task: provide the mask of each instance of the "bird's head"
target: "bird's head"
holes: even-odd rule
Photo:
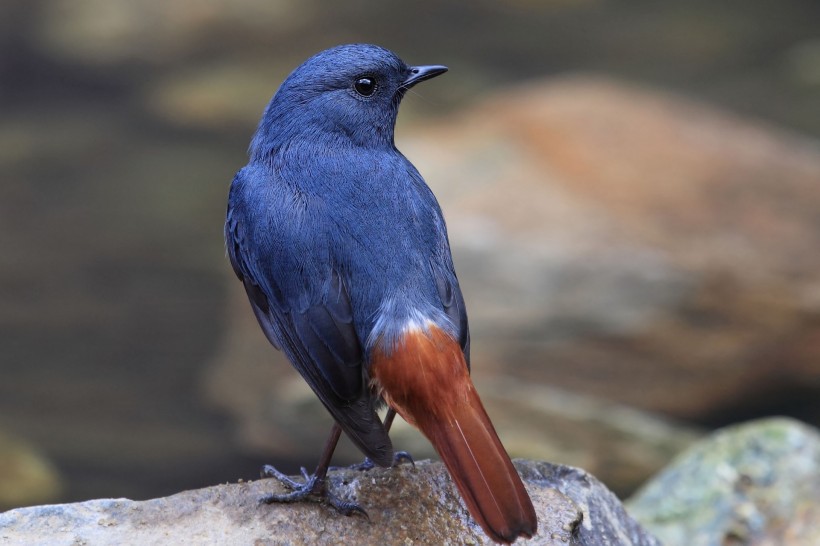
[[[393,145],[393,133],[399,104],[406,91],[417,83],[444,73],[448,69],[443,66],[409,66],[389,50],[374,45],[354,44],[334,47],[314,55],[290,74],[274,96],[264,114],[251,146],[251,153],[268,151],[293,139],[317,140],[324,137],[351,142],[358,146],[370,146]]]

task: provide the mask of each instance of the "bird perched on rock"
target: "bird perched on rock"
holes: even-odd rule
[[[231,185],[225,229],[227,251],[235,273],[243,283],[255,315],[269,342],[283,351],[336,421],[315,473],[301,484],[266,466],[266,473],[283,481],[292,492],[264,497],[265,502],[291,502],[318,495],[346,514],[362,509],[336,497],[326,484],[328,465],[342,430],[375,465],[391,466],[395,456],[387,431],[396,412],[425,435],[439,453],[474,519],[493,540],[507,542],[536,533],[537,521],[533,505],[485,411],[469,375],[469,335],[466,309],[453,266],[443,214],[434,196],[415,167],[399,152],[394,143],[394,129],[400,102],[410,87],[447,71],[445,66],[408,66],[393,53],[377,46],[360,44],[335,47],[311,57],[287,77],[267,107],[249,147],[249,163],[237,173]],[[383,424],[375,411],[386,402],[389,412]]]

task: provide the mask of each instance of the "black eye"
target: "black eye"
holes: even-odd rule
[[[354,88],[357,93],[365,97],[369,97],[376,91],[377,85],[375,79],[371,77],[360,77],[354,84]]]

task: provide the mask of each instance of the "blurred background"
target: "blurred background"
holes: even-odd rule
[[[331,423],[317,401],[277,352],[267,346],[225,258],[221,231],[229,180],[246,161],[245,150],[259,116],[281,80],[309,55],[339,43],[372,42],[391,48],[411,64],[446,64],[450,73],[418,87],[404,100],[396,144],[420,169],[442,202],[471,319],[474,378],[511,454],[585,467],[624,496],[709,429],[765,415],[790,415],[820,425],[820,4],[812,0],[691,2],[576,0],[449,1],[320,3],[316,0],[3,0],[0,12],[0,508],[103,497],[148,498],[257,475],[263,462],[291,471],[314,466]],[[399,422],[393,443],[420,458],[431,455],[426,443]],[[361,456],[343,444],[337,463],[355,463]]]

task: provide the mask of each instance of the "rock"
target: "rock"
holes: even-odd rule
[[[26,442],[12,437],[5,433],[0,433],[0,510],[15,507],[47,502],[56,499],[61,492],[62,486],[58,472],[50,461],[41,453]]]
[[[279,487],[271,480],[222,485],[146,501],[107,499],[68,504],[17,509],[0,514],[0,543],[65,545],[126,543],[135,545],[165,543],[206,544],[490,544],[479,527],[471,521],[443,466],[438,463],[420,462],[415,469],[407,466],[361,472],[345,469],[330,472],[332,486],[343,495],[355,499],[367,509],[370,519],[341,516],[327,507],[309,503],[285,505],[260,505],[257,499]],[[532,540],[518,543],[553,545],[659,545],[624,510],[617,498],[592,476],[578,469],[519,460],[517,465],[533,498],[539,518],[539,534]]]
[[[670,466],[645,485],[628,503],[629,511],[665,544],[695,546],[735,544],[796,545],[820,544],[820,431],[796,421],[782,418],[772,418],[726,428],[695,445],[675,459]]]

